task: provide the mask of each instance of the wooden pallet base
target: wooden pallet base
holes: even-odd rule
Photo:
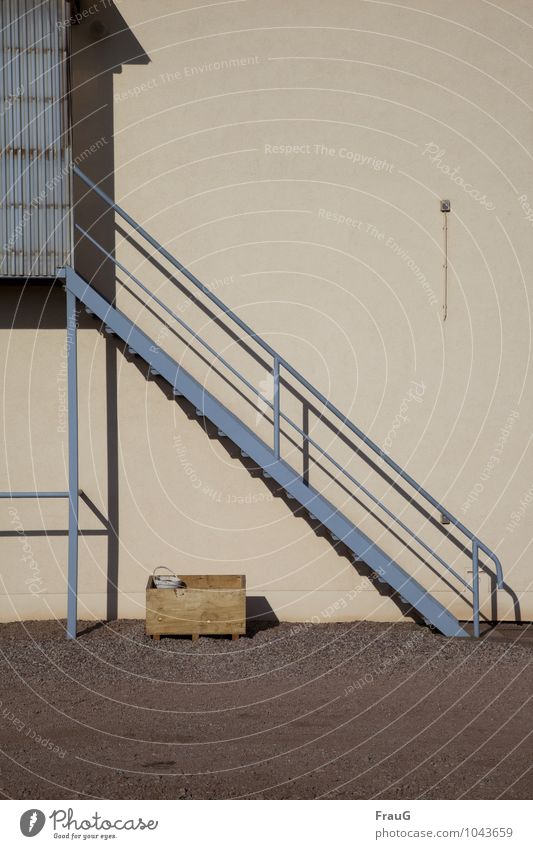
[[[152,634],[151,636],[153,640],[160,641],[161,636],[188,636],[186,635],[177,635],[165,634],[163,635],[159,634]],[[233,633],[227,636],[231,636],[232,641],[238,640],[240,635],[237,633]],[[192,641],[198,640],[201,634],[196,633],[190,635]],[[202,636],[211,636],[206,634]]]

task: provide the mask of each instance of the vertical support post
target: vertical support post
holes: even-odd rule
[[[280,456],[280,392],[279,377],[280,373],[279,368],[279,359],[276,355],[274,358],[273,373],[273,384],[274,427],[274,452],[277,460]]]
[[[480,624],[479,601],[479,573],[478,550],[478,544],[477,540],[473,540],[472,547],[472,574],[473,578],[472,582],[473,598],[473,615],[474,637],[480,637]]]
[[[302,451],[303,459],[303,481],[305,485],[309,486],[309,471],[310,459],[308,434],[309,436],[309,406],[306,400],[303,401],[302,420],[302,429],[304,434],[303,439]]]
[[[68,457],[69,519],[68,542],[67,639],[75,639],[77,635],[77,603],[78,581],[78,493],[79,489],[78,456],[78,409],[77,386],[77,328],[76,297],[67,287],[66,293],[67,315],[66,341],[67,349],[68,416]]]

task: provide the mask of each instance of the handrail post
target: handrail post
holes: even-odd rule
[[[480,636],[480,628],[479,597],[479,573],[478,550],[479,546],[478,542],[475,538],[472,542],[472,574],[473,578],[472,582],[473,602],[473,619],[474,635],[476,638]]]
[[[302,448],[303,472],[303,481],[307,487],[309,486],[310,470],[309,433],[309,404],[304,399],[302,407],[302,420],[303,442]]]
[[[276,459],[280,459],[280,388],[279,384],[280,368],[279,358],[275,355],[273,366],[273,398],[274,436],[274,452]]]

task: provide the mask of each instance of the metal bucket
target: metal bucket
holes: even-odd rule
[[[186,588],[186,583],[164,566],[159,566],[154,570],[153,577],[154,584],[157,589],[181,589]],[[156,574],[159,569],[167,570],[168,574],[160,575],[161,574]]]

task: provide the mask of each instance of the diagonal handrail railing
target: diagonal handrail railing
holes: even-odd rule
[[[108,207],[112,209],[160,255],[182,274],[268,355],[272,358],[273,390],[273,400],[268,399],[189,325],[153,293],[86,230],[76,223],[76,229],[162,309],[262,400],[273,411],[273,450],[276,459],[280,459],[280,436],[282,419],[292,427],[325,458],[441,564],[466,588],[472,592],[474,636],[480,635],[479,585],[479,550],[494,562],[497,588],[503,589],[503,572],[499,558],[485,543],[433,496],[330,401],[281,355],[259,335],[123,209],[117,204],[77,166],[73,166],[73,171]],[[415,532],[353,476],[309,435],[280,409],[280,370],[285,370],[325,408],[331,413],[417,493],[471,542],[472,584],[468,582]]]

